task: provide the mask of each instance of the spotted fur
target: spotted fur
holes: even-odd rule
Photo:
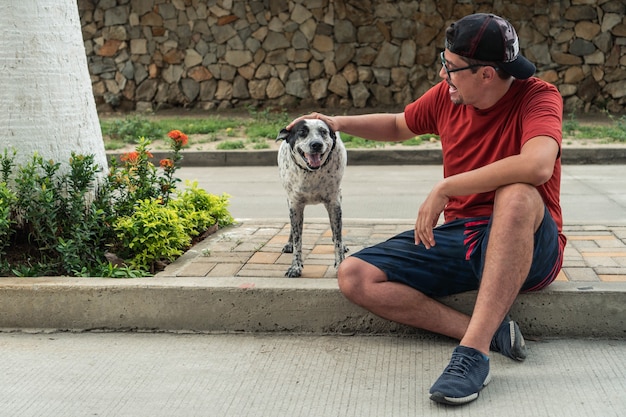
[[[287,195],[291,230],[288,242],[283,249],[283,253],[293,253],[292,263],[285,275],[289,277],[301,277],[303,265],[302,254],[302,237],[304,209],[306,205],[323,203],[328,213],[334,245],[335,268],[341,263],[347,250],[343,243],[342,234],[341,182],[347,161],[347,154],[338,132],[334,132],[323,121],[315,119],[306,119],[299,122],[290,130],[282,129],[276,140],[284,140],[279,149],[278,156],[279,175]]]

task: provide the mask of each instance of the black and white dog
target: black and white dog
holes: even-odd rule
[[[284,141],[279,148],[278,159],[280,178],[287,194],[291,229],[288,243],[283,248],[284,253],[293,253],[292,263],[285,275],[289,277],[300,277],[303,269],[302,248],[303,214],[306,205],[323,203],[328,213],[334,245],[335,268],[341,263],[347,250],[343,244],[342,235],[341,181],[347,161],[347,154],[338,132],[333,132],[325,122],[315,119],[305,119],[293,126],[291,130],[282,129],[277,138]]]

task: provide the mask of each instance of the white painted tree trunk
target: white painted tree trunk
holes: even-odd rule
[[[78,154],[94,154],[96,163],[106,171],[107,161],[89,75],[76,0],[0,0],[0,154],[5,148],[17,150],[17,163],[21,164],[31,160],[35,151],[46,160],[51,159],[67,167],[72,151]]]

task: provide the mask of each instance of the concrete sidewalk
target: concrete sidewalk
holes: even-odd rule
[[[492,380],[475,402],[458,408],[437,405],[428,399],[428,390],[448,362],[455,342],[438,338],[354,336],[350,337],[289,334],[219,334],[203,335],[144,333],[54,333],[50,334],[0,333],[3,359],[0,363],[0,415],[10,417],[195,417],[411,417],[415,416],[618,417],[626,414],[626,340],[555,339],[528,342],[529,356],[523,364],[496,354],[490,356]]]

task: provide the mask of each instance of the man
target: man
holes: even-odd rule
[[[338,271],[339,288],[349,300],[384,318],[459,339],[461,343],[454,350],[449,364],[430,390],[430,399],[444,404],[462,404],[474,400],[490,379],[488,354],[491,349],[521,362],[526,356],[525,342],[517,324],[508,317],[508,312],[519,292],[543,289],[555,279],[561,267],[566,238],[561,234],[562,222],[560,199],[562,100],[556,88],[534,77],[535,66],[520,54],[517,34],[509,22],[493,14],[474,14],[460,19],[446,30],[445,50],[441,54],[441,82],[405,108],[404,113],[329,117],[315,113],[307,116],[323,119],[335,130],[370,139],[393,141],[405,140],[417,134],[434,133],[440,135],[443,153],[444,179],[435,185],[419,209],[415,228],[355,254],[344,261]],[[436,297],[477,289],[478,293],[472,316],[467,316],[436,301]],[[435,226],[443,211],[445,223]]]

